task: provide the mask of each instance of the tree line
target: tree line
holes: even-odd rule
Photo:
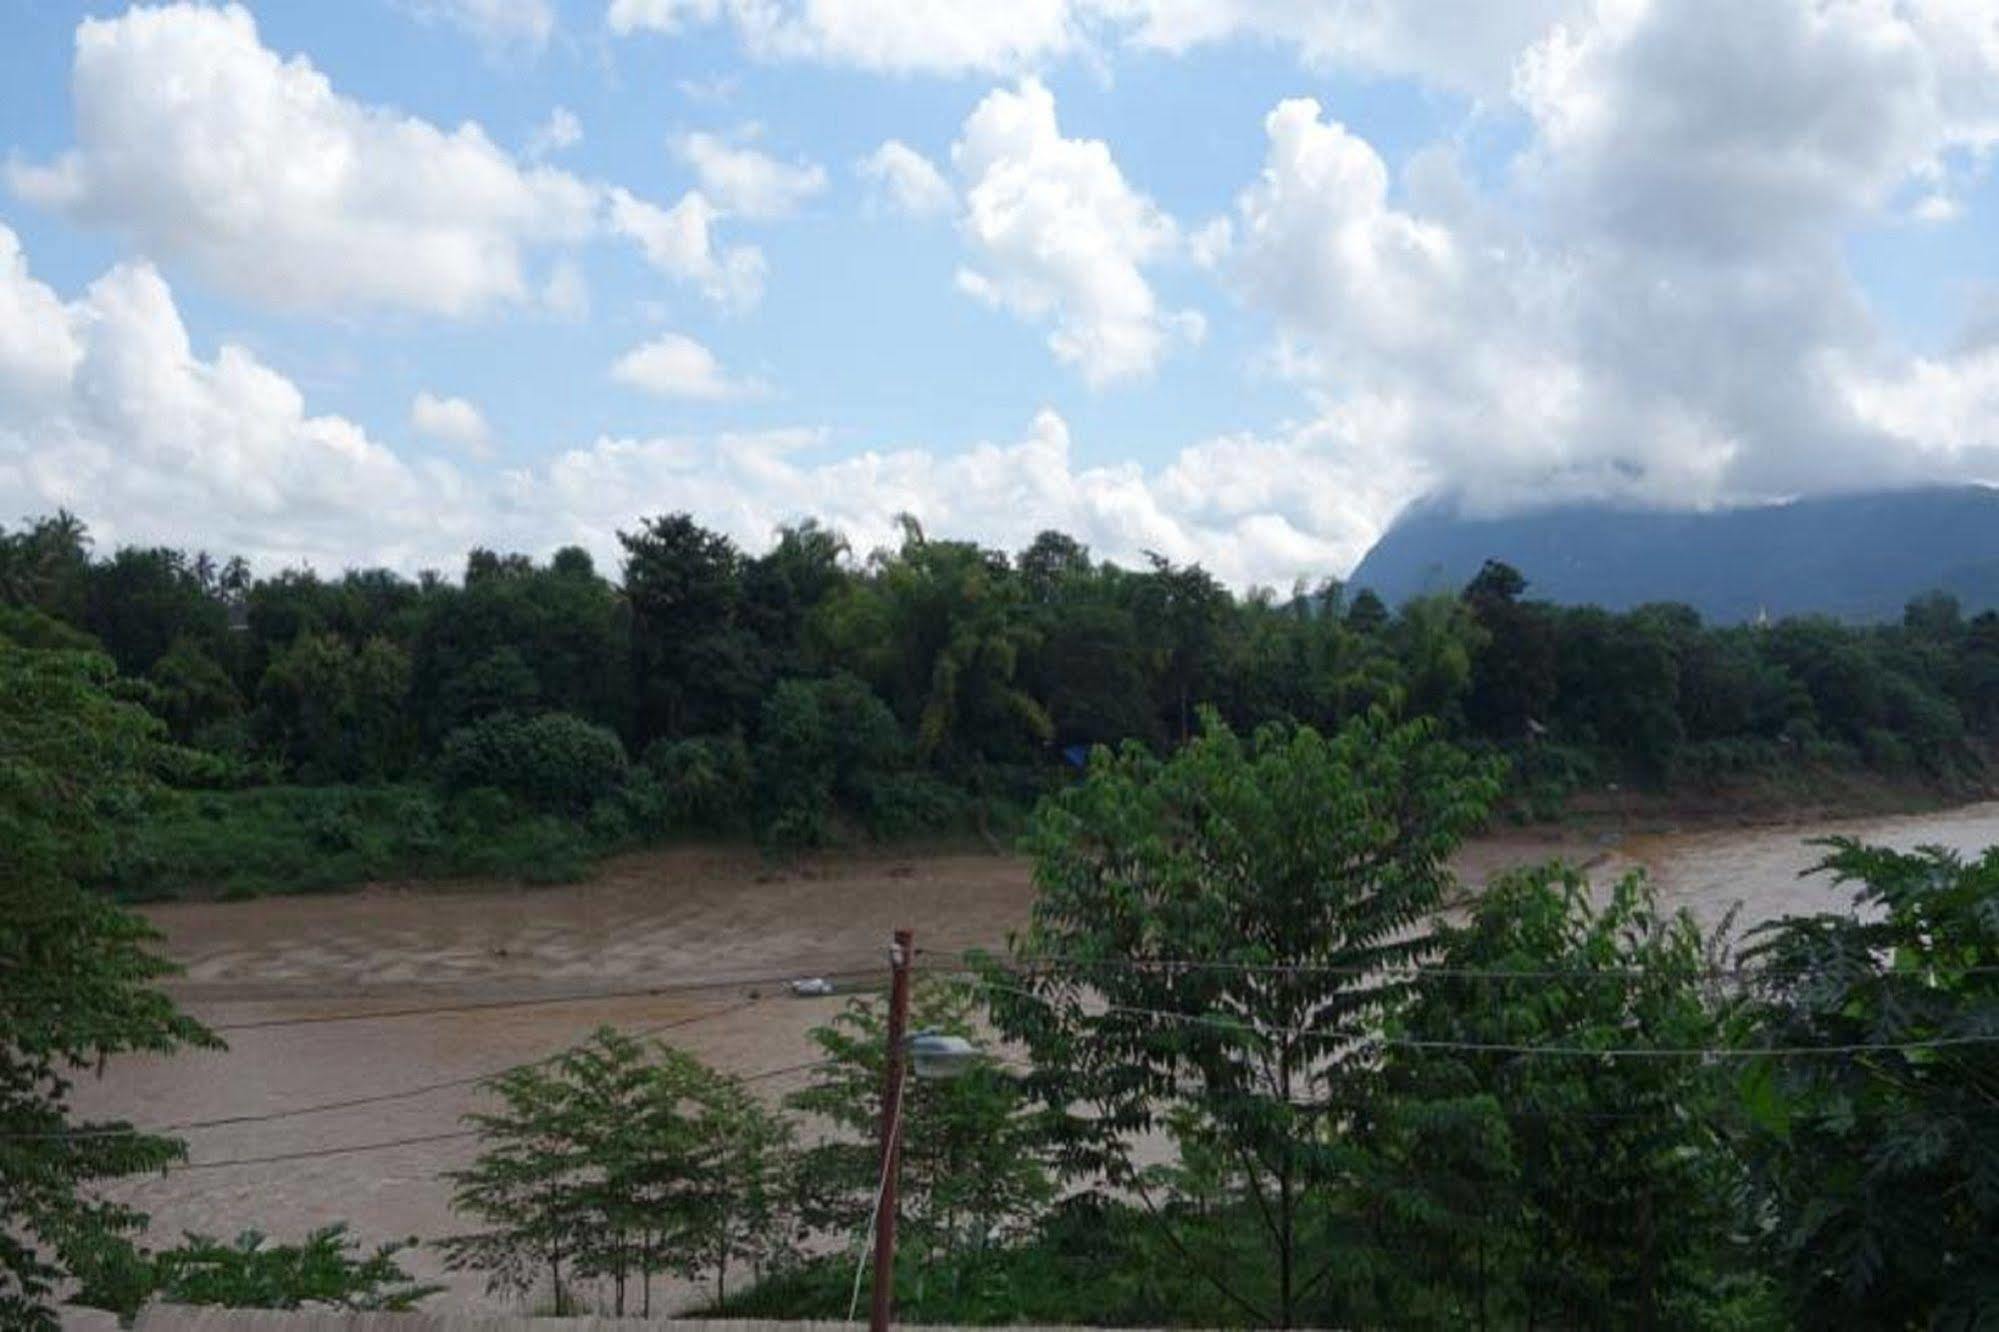
[[[100,556],[81,521],[62,513],[0,533],[0,635],[25,646],[95,648],[116,664],[118,694],[147,708],[187,752],[173,785],[208,797],[157,802],[110,884],[135,895],[209,887],[321,886],[394,870],[476,871],[505,864],[559,879],[598,848],[674,832],[746,834],[787,847],[940,829],[988,830],[1073,774],[1091,747],[1135,741],[1161,753],[1187,740],[1204,705],[1242,732],[1275,720],[1330,730],[1380,704],[1430,718],[1457,744],[1506,756],[1514,808],[1550,814],[1572,793],[1609,784],[1706,790],[1841,770],[1960,790],[1980,783],[1999,722],[1999,614],[1966,618],[1947,596],[1917,598],[1899,624],[1861,626],[1805,618],[1764,626],[1709,626],[1683,605],[1614,612],[1533,601],[1517,571],[1491,563],[1469,585],[1395,606],[1337,583],[1236,595],[1202,570],[1157,559],[1126,569],[1051,531],[1017,554],[930,536],[908,520],[899,546],[859,556],[834,532],[809,522],[785,529],[758,555],[676,513],[622,532],[615,580],[574,547],[546,560],[475,549],[458,580],[377,570],[252,572],[244,560],[127,546]]]

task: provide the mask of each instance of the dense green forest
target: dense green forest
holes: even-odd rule
[[[334,578],[156,547],[97,552],[83,523],[62,513],[0,534],[0,634],[22,646],[96,648],[117,666],[116,692],[160,718],[180,747],[167,786],[135,810],[106,886],[131,896],[327,887],[381,875],[500,872],[561,879],[603,850],[672,834],[751,835],[774,847],[935,832],[995,836],[1075,772],[1091,746],[1135,740],[1161,753],[1188,738],[1204,705],[1240,731],[1277,719],[1332,729],[1377,703],[1431,719],[1457,744],[1505,757],[1513,813],[1549,816],[1574,792],[1607,786],[1710,790],[1763,782],[1804,790],[1824,774],[1864,772],[1945,792],[1979,787],[1999,721],[1999,615],[1964,617],[1946,595],[1913,601],[1901,624],[1860,629],[1822,618],[1717,629],[1675,604],[1617,613],[1539,603],[1509,567],[1491,563],[1461,591],[1395,606],[1337,583],[1237,596],[1197,566],[1117,567],[1054,531],[1015,554],[928,536],[911,520],[899,548],[863,554],[812,522],[781,530],[767,552],[753,555],[681,514],[646,520],[624,534],[615,581],[575,547],[546,560],[474,549],[459,579],[359,569]]]

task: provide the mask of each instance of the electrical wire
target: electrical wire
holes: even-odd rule
[[[475,1085],[517,1071],[539,1067],[562,1059],[567,1050],[543,1058],[394,1091],[312,1104],[263,1113],[184,1121],[145,1128],[132,1127],[93,1129],[41,1134],[0,1134],[0,1140],[96,1139],[137,1135],[159,1135],[270,1122],[416,1098],[440,1091]],[[665,1032],[738,1013],[757,1005],[761,1000],[747,1001],[624,1033],[631,1040],[645,1040]]]
[[[395,1019],[410,1017],[597,1002],[628,998],[646,998],[768,984],[782,984],[808,973],[833,980],[878,975],[879,966],[824,970],[803,964],[786,972],[703,978],[691,981],[566,995],[425,1005],[365,1012],[346,1012],[206,1025],[211,1032],[222,1033]]]
[[[478,1136],[479,1129],[467,1129],[345,1146],[301,1150],[256,1157],[231,1158],[222,1160],[183,1163],[164,1167],[163,1174],[270,1164],[367,1153],[409,1146],[460,1140]],[[821,1060],[762,1071],[733,1079],[739,1084],[751,1084],[824,1066],[835,1061]]]
[[[1779,1058],[1899,1052],[1903,1053],[1970,1046],[1999,1045],[1999,1035],[1941,1037],[1900,1042],[1857,1043],[1804,1046],[1597,1047],[1553,1044],[1457,1041],[1375,1035],[1364,1038],[1366,1044],[1390,1048],[1513,1055],[1608,1058]],[[1147,1017],[1230,1030],[1322,1040],[1334,1039],[1335,1034],[1315,1029],[1244,1023],[1205,1014],[1189,1014],[1129,1005],[1107,1004],[1099,1011]],[[989,989],[1010,993],[1052,1006],[1052,1001],[1032,991],[986,982]]]
[[[1539,968],[1469,968],[1430,964],[1361,964],[1255,963],[1216,959],[1122,958],[1082,958],[1060,955],[1040,955],[1023,963],[965,952],[956,955],[970,964],[988,966],[1018,974],[1059,973],[1065,969],[1182,972],[1218,971],[1259,975],[1331,975],[1380,978],[1423,977],[1480,980],[1600,980],[1644,979],[1667,975],[1677,979],[1740,980],[1789,979],[1822,973],[1823,967],[1705,967],[1685,970],[1637,967],[1612,967],[1585,969]],[[1952,968],[1953,974],[1999,974],[1999,965],[1973,965]]]

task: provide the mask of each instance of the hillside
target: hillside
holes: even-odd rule
[[[1370,550],[1349,581],[1373,589],[1393,605],[1418,593],[1462,586],[1488,557],[1510,562],[1530,580],[1533,597],[1623,609],[1653,601],[1684,601],[1717,623],[1820,612],[1855,622],[1894,618],[1911,596],[1936,588],[1954,593],[1969,611],[1999,607],[1999,488],[1961,487],[1847,495],[1704,513],[1638,511],[1591,504],[1495,518],[1463,517],[1453,505],[1433,504],[1411,510]]]

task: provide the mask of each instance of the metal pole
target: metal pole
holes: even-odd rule
[[[891,954],[892,976],[881,1124],[881,1196],[877,1210],[870,1327],[871,1332],[887,1332],[891,1320],[902,1109],[907,1017],[909,1002],[910,970],[913,953],[913,932],[907,928],[895,930]]]

